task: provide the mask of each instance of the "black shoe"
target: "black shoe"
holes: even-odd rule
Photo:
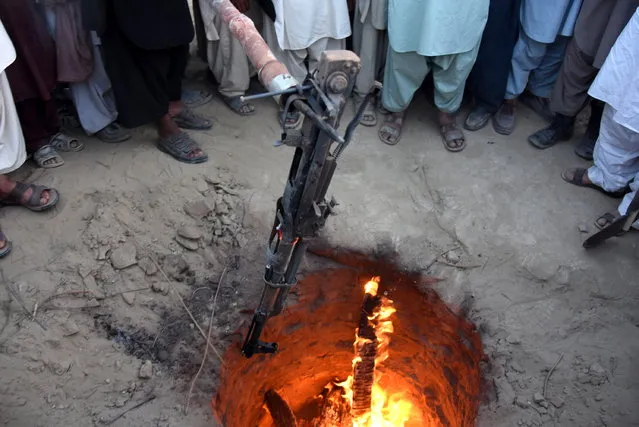
[[[488,123],[492,115],[484,106],[480,104],[475,106],[470,112],[467,117],[464,123],[464,128],[470,131],[476,131],[486,126]]]
[[[503,135],[510,135],[514,131],[515,127],[515,114],[516,108],[514,99],[511,101],[505,101],[498,110],[493,117],[493,127],[496,132]]]
[[[559,114],[556,114],[551,124],[547,127],[535,133],[528,137],[528,142],[535,147],[539,149],[546,149],[554,146],[557,142],[566,141],[572,138],[574,130],[575,117],[570,117]]]

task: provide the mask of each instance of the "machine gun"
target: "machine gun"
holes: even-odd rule
[[[346,97],[351,91],[360,69],[360,60],[352,51],[327,51],[322,54],[317,72],[300,86],[245,98],[245,100],[281,94],[285,112],[293,109],[305,115],[300,130],[283,130],[281,144],[296,147],[283,195],[277,202],[274,224],[268,241],[263,294],[242,347],[243,356],[249,358],[258,353],[275,353],[278,348],[276,343],[262,342],[260,338],[268,318],[280,314],[285,304],[289,291],[296,283],[296,274],[307,249],[310,240],[317,236],[336,203],[334,199],[326,200],[326,194],[341,154],[348,145],[366,107],[382,86],[377,83],[374,90],[366,96],[355,116],[346,129],[343,137],[337,131],[346,101]]]

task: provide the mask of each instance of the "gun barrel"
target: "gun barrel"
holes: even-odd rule
[[[278,91],[293,87],[299,83],[290,75],[285,65],[279,62],[257,30],[252,20],[238,11],[236,7],[228,0],[207,0],[222,19],[229,27],[234,38],[238,40],[242,46],[249,60],[255,67],[258,71],[258,76],[262,84],[266,87],[268,91]]]

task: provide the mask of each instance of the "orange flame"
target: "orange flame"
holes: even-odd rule
[[[370,411],[362,416],[354,417],[352,427],[403,427],[410,419],[413,406],[411,402],[405,399],[401,393],[388,394],[380,384],[380,380],[383,375],[378,368],[390,356],[389,352],[390,336],[394,331],[391,317],[396,311],[393,305],[393,301],[385,297],[381,297],[381,305],[368,319],[375,327],[375,334],[377,338],[378,346],[375,362],[375,381],[372,390]],[[344,382],[335,384],[344,389],[344,397],[348,403],[352,405],[353,397],[353,376],[349,376]],[[373,296],[377,296],[380,278],[375,276],[365,284],[365,292]],[[356,335],[354,344],[355,350],[364,343],[371,342]],[[353,367],[362,360],[357,355],[353,360]]]

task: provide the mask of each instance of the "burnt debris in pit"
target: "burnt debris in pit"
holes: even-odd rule
[[[265,407],[265,395],[272,390],[278,393],[295,415],[298,427],[339,426],[340,424],[322,423],[321,417],[329,395],[335,394],[325,386],[344,380],[352,374],[353,342],[362,307],[363,285],[374,276],[381,276],[379,291],[391,298],[397,311],[393,316],[394,332],[390,340],[389,356],[378,369],[383,373],[379,383],[389,395],[400,393],[412,402],[411,419],[404,426],[474,426],[479,405],[482,380],[480,363],[484,357],[480,337],[473,324],[453,311],[427,285],[434,280],[401,271],[391,263],[352,253],[322,253],[347,266],[312,273],[301,279],[297,291],[298,301],[288,306],[282,315],[270,319],[263,338],[279,342],[280,350],[276,355],[262,355],[248,359],[243,358],[239,350],[240,342],[232,344],[225,355],[225,368],[221,371],[220,385],[212,402],[215,414],[225,427],[280,427]],[[349,420],[341,425],[352,426]]]

